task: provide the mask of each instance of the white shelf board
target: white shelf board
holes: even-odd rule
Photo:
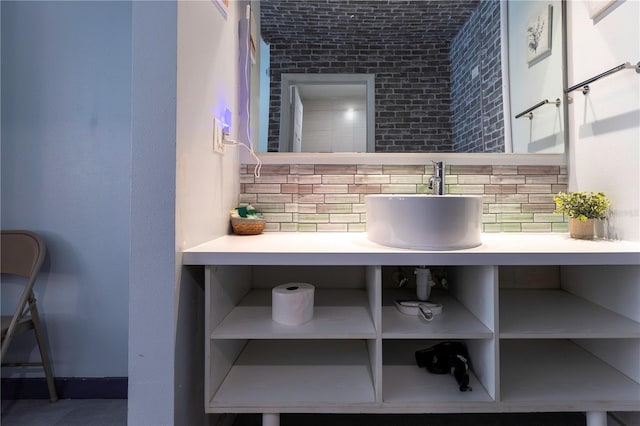
[[[554,340],[501,340],[501,400],[506,403],[518,403],[536,405],[544,404],[548,409],[574,407],[589,403],[616,404],[622,408],[626,405],[640,407],[640,385],[569,340],[558,339]]]
[[[430,301],[443,304],[443,310],[440,315],[436,315],[432,321],[428,322],[417,316],[402,314],[393,304],[394,299],[416,300],[415,289],[384,289],[383,294],[382,321],[382,337],[389,339],[433,338],[442,339],[460,339],[489,338],[493,337],[492,331],[488,328],[476,317],[446,291],[432,291]]]
[[[226,235],[183,251],[182,262],[186,265],[444,265],[561,265],[626,264],[637,265],[640,261],[640,242],[600,240],[574,240],[564,233],[482,233],[482,246],[462,250],[440,251],[401,249],[384,246],[369,241],[364,232],[266,232],[259,235],[249,236]]]
[[[562,290],[522,289],[505,289],[500,291],[499,301],[500,323],[500,338],[640,338],[640,324],[630,319]]]
[[[383,348],[383,403],[395,406],[440,403],[453,403],[490,402],[494,401],[471,370],[470,373],[470,385],[473,391],[461,392],[455,378],[449,374],[431,374],[424,368],[418,368],[415,359],[415,351],[432,346],[437,341],[403,340],[384,341]]]
[[[223,382],[209,403],[209,408],[236,408],[251,407],[257,409],[268,407],[336,407],[376,403],[368,353],[365,341],[357,340],[251,340],[236,361]]]
[[[376,338],[376,332],[368,302],[366,291],[362,289],[322,289],[316,288],[314,298],[314,316],[309,322],[297,326],[283,325],[272,320],[271,303],[271,289],[252,289],[211,333],[211,338],[218,339],[270,339],[274,338],[283,339],[309,338],[318,339],[357,339]]]

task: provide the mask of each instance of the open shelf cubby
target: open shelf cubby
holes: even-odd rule
[[[415,300],[415,289],[383,289],[382,321],[382,338],[389,339],[432,338],[445,339],[488,338],[493,337],[493,332],[486,326],[459,301],[446,291],[433,289],[429,300],[434,303],[442,304],[442,313],[435,316],[432,321],[428,322],[419,317],[402,313],[394,306],[394,300]]]
[[[472,363],[471,371],[469,371],[471,391],[461,392],[455,378],[450,374],[436,374],[430,373],[424,368],[419,368],[415,359],[415,351],[428,348],[440,342],[436,340],[384,340],[383,345],[383,400],[385,404],[396,406],[417,405],[427,406],[436,403],[485,402],[491,402],[495,400],[478,377],[486,374],[493,375],[495,371],[493,366],[485,364],[486,360],[476,349],[475,345],[467,345],[469,350]],[[491,350],[493,339],[482,342],[485,350]],[[482,373],[476,374],[476,369]],[[473,355],[478,354],[477,360]]]
[[[249,340],[244,347],[209,402],[209,407],[213,409],[217,407],[234,407],[240,411],[244,408],[250,408],[310,406],[344,406],[351,407],[363,404],[371,404],[376,402],[370,362],[366,340],[288,340]]]
[[[249,338],[253,339],[286,338],[316,338],[320,339],[343,338],[363,339],[376,337],[376,332],[365,289],[337,289],[317,288],[314,297],[314,314],[312,320],[304,324],[296,326],[285,325],[277,323],[272,320],[271,306],[271,290],[265,289],[251,289],[211,333],[211,338],[220,339],[228,339]]]
[[[561,289],[502,289],[500,293],[500,338],[640,338],[640,324],[624,316]]]
[[[539,405],[552,409],[565,409],[570,406],[576,408],[581,405],[608,404],[610,408],[624,409],[637,408],[640,397],[640,384],[585,349],[589,341],[558,339],[542,339],[538,340],[520,339],[502,339],[500,345],[500,361],[501,395],[502,401]],[[613,340],[597,342],[605,345],[614,346],[621,342]]]

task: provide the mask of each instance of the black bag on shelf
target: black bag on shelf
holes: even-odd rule
[[[461,392],[473,390],[469,385],[469,376],[468,372],[471,361],[466,347],[463,342],[450,342],[443,342],[435,345],[429,348],[416,351],[415,356],[418,367],[426,367],[427,371],[436,374],[450,374],[454,376],[459,386]]]

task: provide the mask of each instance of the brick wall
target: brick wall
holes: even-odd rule
[[[250,203],[267,218],[266,231],[348,232],[362,232],[366,230],[365,196],[369,194],[386,193],[400,194],[431,193],[427,185],[433,167],[422,165],[263,165],[260,178],[253,176],[253,166],[241,165],[240,175],[241,181],[240,204]],[[565,167],[553,166],[460,166],[452,165],[446,167],[446,194],[459,194],[483,195],[483,232],[566,232],[568,228],[563,215],[553,213],[555,205],[551,197],[558,192],[567,190],[567,175]]]
[[[281,75],[285,73],[375,73],[375,140],[376,152],[450,152],[454,151],[450,90],[451,86],[450,47],[451,40],[479,3],[475,1],[437,2],[379,1],[315,1],[313,13],[309,12],[309,1],[270,1],[261,3],[261,29],[263,37],[270,44],[271,92],[269,120],[268,151],[278,151],[279,139]],[[490,53],[484,50],[476,50],[479,55]]]
[[[345,46],[291,45],[282,50],[278,45],[271,44],[271,91],[269,120],[268,151],[278,151],[279,141],[281,74],[286,73],[375,73],[375,152],[451,152],[453,148],[450,106],[449,81],[449,49],[447,43],[418,42],[409,47],[389,44],[381,45],[366,44]]]
[[[502,87],[500,28],[500,3],[496,1],[483,1],[451,43],[451,83],[453,148],[453,152],[504,152],[504,127]]]

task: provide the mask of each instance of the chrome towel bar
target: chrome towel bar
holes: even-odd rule
[[[557,106],[558,106],[562,103],[558,97],[555,101],[550,101],[546,99],[531,107],[515,116],[516,119],[526,115],[528,116],[530,120],[533,118],[533,113],[532,111],[546,104],[553,104]]]
[[[624,69],[635,69],[636,73],[640,73],[640,61],[636,65],[632,65],[628,62],[626,62],[600,74],[593,77],[571,87],[564,89],[564,93],[567,94],[573,91],[578,89],[582,89],[583,94],[587,94],[590,89],[588,85],[593,82]]]

